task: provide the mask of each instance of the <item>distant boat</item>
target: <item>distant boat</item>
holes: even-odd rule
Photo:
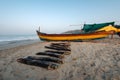
[[[83,33],[73,34],[51,34],[43,33],[39,31],[37,31],[38,36],[41,40],[52,41],[77,41],[86,40],[95,39],[104,38],[110,35],[112,35],[116,33],[117,32],[113,30],[115,30],[115,28],[110,27],[115,23],[113,22],[109,22],[111,23],[107,23],[95,24],[91,26],[91,25],[85,25],[83,29],[84,30],[88,31],[86,30],[90,29],[88,30],[92,32]],[[110,25],[111,25],[111,26],[107,26]],[[91,30],[90,28],[91,27]]]

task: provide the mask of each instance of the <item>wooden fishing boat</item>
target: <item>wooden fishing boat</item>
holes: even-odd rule
[[[38,32],[37,30],[37,33],[39,37],[41,40],[56,41],[79,41],[84,40],[95,39],[107,37],[109,35],[120,32],[120,30],[116,29],[118,28],[113,28],[112,25],[113,27],[115,22],[109,22],[105,23],[93,24],[84,24],[83,27],[82,31],[85,33],[73,34],[48,34],[40,32],[40,28]],[[110,25],[112,26],[109,26]],[[104,28],[105,27],[107,28]]]
[[[38,36],[41,40],[52,41],[79,41],[84,40],[97,39],[106,37],[111,34],[114,34],[114,31],[100,31],[87,33],[75,34],[49,34],[43,33],[39,31],[37,31]]]

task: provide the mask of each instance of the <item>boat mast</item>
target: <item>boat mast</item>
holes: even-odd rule
[[[40,25],[38,30],[39,30],[40,33]]]

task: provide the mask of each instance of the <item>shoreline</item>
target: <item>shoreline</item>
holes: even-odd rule
[[[16,47],[21,46],[32,44],[38,42],[42,42],[38,39],[30,39],[28,40],[23,40],[9,41],[4,41],[0,42],[0,50],[2,50]]]

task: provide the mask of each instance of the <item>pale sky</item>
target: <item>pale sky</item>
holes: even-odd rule
[[[42,32],[49,33],[60,33],[65,31],[77,29],[81,29],[81,26],[68,26],[70,25],[74,25],[88,23],[99,23],[115,21],[116,23],[120,23],[120,0],[0,0],[0,35],[8,35],[8,34],[12,35],[29,34],[36,34],[35,30],[40,26]]]

